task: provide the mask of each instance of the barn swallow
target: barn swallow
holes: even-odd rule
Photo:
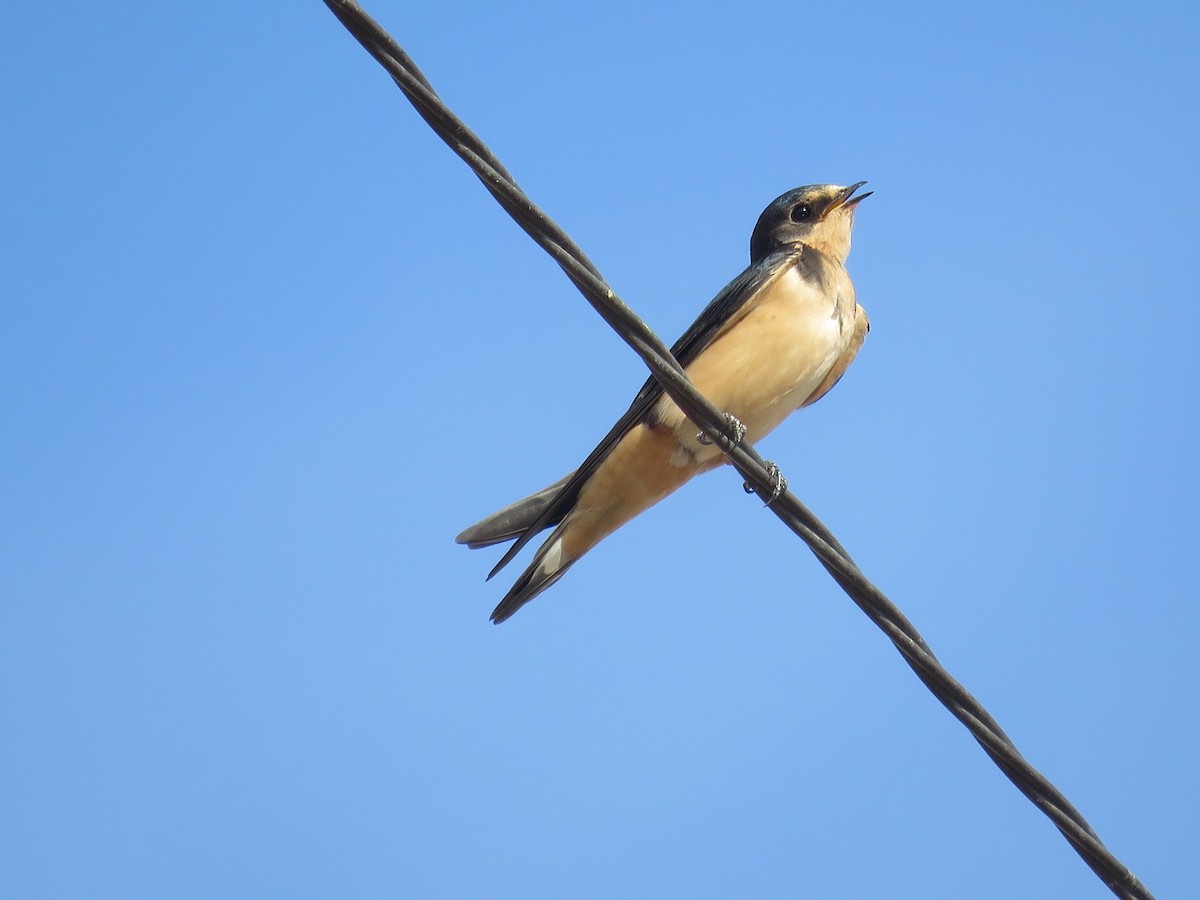
[[[815,403],[837,383],[860,349],[870,326],[844,265],[850,249],[856,205],[872,193],[854,194],[865,182],[849,186],[813,185],[793,189],[774,200],[760,216],[750,238],[750,265],[718,294],[670,350],[694,385],[717,408],[726,412],[753,443],[769,433],[796,409]],[[489,516],[458,535],[456,541],[474,549],[516,539],[487,578],[494,576],[540,531],[555,528],[490,617],[499,624],[552,584],[602,539],[694,477],[721,464],[726,457],[688,419],[651,376],[642,387],[629,408],[577,470],[552,485]]]

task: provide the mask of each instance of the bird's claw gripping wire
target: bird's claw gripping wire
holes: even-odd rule
[[[770,461],[766,461],[765,465],[768,473],[768,477],[772,480],[773,486],[770,499],[766,502],[765,506],[769,507],[779,496],[787,490],[788,482],[777,465]],[[756,493],[756,489],[748,481],[743,483],[743,488],[747,494],[751,494]]]
[[[737,446],[746,435],[747,427],[732,414],[723,413],[726,425],[726,433],[724,437],[730,447]],[[699,432],[696,439],[699,443],[706,446],[713,444],[713,440],[703,432]]]

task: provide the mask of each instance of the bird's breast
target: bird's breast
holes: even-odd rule
[[[806,278],[796,266],[789,267],[748,302],[752,305],[739,321],[710,345],[686,370],[694,385],[718,408],[737,417],[747,428],[747,439],[755,442],[770,432],[813,393],[849,344],[853,332],[855,302],[852,284],[841,266],[832,266],[823,279]],[[673,401],[664,396],[655,414],[659,424],[677,429],[680,445],[693,459],[720,451],[696,444],[694,426],[690,425]]]

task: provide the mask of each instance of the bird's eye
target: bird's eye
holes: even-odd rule
[[[798,223],[807,221],[811,218],[812,212],[811,207],[806,204],[799,204],[791,209],[790,216],[792,221]]]

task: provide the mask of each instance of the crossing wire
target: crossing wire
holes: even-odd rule
[[[1079,855],[1117,897],[1154,900],[1142,883],[1108,850],[1080,813],[1054,785],[1030,764],[984,707],[943,667],[910,621],[859,569],[840,542],[790,490],[776,496],[776,474],[751,445],[733,436],[726,416],[696,391],[667,347],[614,292],[580,247],[518,188],[514,178],[481,140],[447,107],[405,51],[354,0],[322,0],[344,26],[392,78],[425,121],[468,166],[516,223],[557,262],[589,303],[643,361],[664,389],[694,424],[720,447],[736,470],[776,516],[800,537],[851,600],[885,633],[920,680],[966,728],[1005,775],[1056,826]]]

